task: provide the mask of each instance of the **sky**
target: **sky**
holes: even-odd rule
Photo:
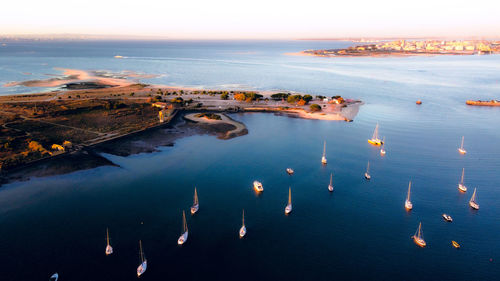
[[[167,0],[89,0],[85,1],[65,0],[9,0],[2,3],[0,9],[0,35],[25,34],[84,34],[156,37],[176,39],[293,39],[316,38],[391,37],[500,37],[500,1],[492,0],[473,1],[453,0],[416,0],[412,1],[400,0],[328,0],[302,1],[286,0],[206,0],[202,1],[186,0],[179,1]]]

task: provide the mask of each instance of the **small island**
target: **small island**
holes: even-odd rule
[[[294,55],[306,55],[326,57],[364,57],[411,56],[446,55],[479,55],[496,54],[500,53],[500,41],[475,40],[459,41],[429,40],[398,40],[394,41],[382,41],[370,44],[357,45],[341,49],[306,50]]]

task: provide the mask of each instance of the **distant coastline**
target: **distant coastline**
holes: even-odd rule
[[[419,56],[457,55],[479,55],[500,54],[500,41],[473,40],[467,41],[440,41],[436,40],[428,41],[419,41],[397,40],[395,41],[380,42],[361,45],[357,45],[341,49],[329,49],[307,50],[295,53],[287,53],[287,55],[320,56],[318,57],[384,57]]]

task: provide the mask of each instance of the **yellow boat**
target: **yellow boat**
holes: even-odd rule
[[[379,128],[378,122],[377,124],[372,137],[371,139],[368,139],[368,143],[373,144],[371,145],[379,146],[383,144],[383,141],[379,139],[378,134],[378,126]]]
[[[460,243],[459,245],[456,241],[452,241],[452,243],[453,247],[458,248],[456,249],[460,248]]]

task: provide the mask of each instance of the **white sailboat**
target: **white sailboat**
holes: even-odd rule
[[[258,192],[262,192],[263,191],[263,187],[262,183],[258,181],[254,181],[253,184],[254,189]]]
[[[467,151],[465,150],[463,146],[464,144],[464,136],[462,136],[461,145],[459,149],[458,148],[459,153],[464,154],[466,154]]]
[[[111,255],[113,253],[113,249],[110,244],[109,239],[109,231],[107,227],[106,230],[106,238],[107,244],[106,249],[105,251],[106,255]]]
[[[370,180],[371,178],[371,176],[369,172],[370,164],[369,160],[368,162],[366,171],[364,175],[367,180]]]
[[[194,195],[193,205],[190,209],[191,214],[194,215],[199,209],[199,205],[197,193],[196,187],[195,186]]]
[[[243,208],[242,221],[242,226],[239,231],[239,237],[242,238],[246,235],[247,230],[246,229],[244,218],[244,210]]]
[[[334,188],[333,189],[332,181],[333,173],[331,173],[330,180],[330,182],[328,186],[328,190],[331,192],[333,192]]]
[[[140,247],[140,252],[141,264],[138,266],[137,271],[137,276],[139,277],[143,274],[144,274],[147,268],[147,260],[144,255],[144,253],[142,247],[142,242],[141,240],[139,241]]]
[[[407,196],[405,202],[405,207],[407,211],[412,210],[413,206],[411,201],[410,198],[411,182],[410,180],[409,184]]]
[[[294,174],[294,170],[291,168],[287,168],[286,171],[289,175],[293,175]]]
[[[185,215],[185,211],[183,211],[183,228],[182,233],[178,239],[178,244],[181,245],[182,245],[187,241],[188,237],[188,228]]]
[[[470,207],[476,210],[480,209],[479,208],[479,204],[476,201],[476,188],[474,188],[474,191],[472,196],[469,202]]]
[[[384,136],[382,143],[381,149],[380,150],[380,154],[381,156],[385,156],[386,155],[385,144],[385,138]]]
[[[464,169],[463,167],[462,173],[461,180],[459,184],[458,183],[458,188],[461,192],[465,192],[467,191],[467,187],[464,184]]]
[[[425,247],[426,245],[426,243],[424,239],[422,230],[421,226],[421,222],[420,221],[419,226],[415,234],[415,235],[412,236],[412,238],[417,245],[421,247]]]
[[[288,203],[285,208],[285,214],[287,214],[287,216],[290,212],[291,214],[292,209],[291,194],[291,186],[289,189]]]
[[[376,146],[379,146],[384,143],[380,140],[378,134],[378,132],[379,124],[377,123],[373,134],[371,139],[368,139],[368,143],[369,143]]]
[[[328,164],[327,163],[326,154],[326,141],[324,141],[324,145],[323,154],[321,159],[321,163],[324,165]]]
[[[54,273],[50,278],[49,281],[58,281],[58,277],[59,277],[58,273]]]

